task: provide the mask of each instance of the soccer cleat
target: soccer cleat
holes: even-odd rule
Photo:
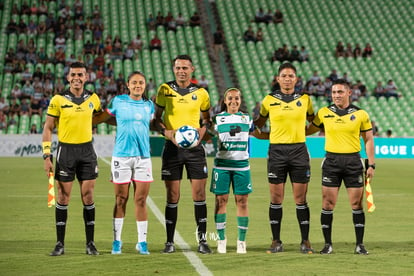
[[[283,252],[283,246],[282,241],[273,240],[271,246],[266,252],[267,253],[274,253]]]
[[[355,254],[366,255],[368,255],[369,254],[367,250],[366,250],[364,245],[362,244],[358,244],[355,249]]]
[[[207,243],[208,242],[202,241],[200,242],[199,243],[199,244],[197,252],[201,253],[202,254],[208,254],[212,253],[212,252]]]
[[[116,240],[114,240],[112,244],[112,249],[111,254],[121,254],[122,252],[122,241]]]
[[[313,248],[312,248],[309,240],[306,240],[302,241],[302,242],[300,246],[300,251],[305,254],[313,254],[314,252]]]
[[[324,247],[320,252],[320,254],[331,254],[333,251],[332,245],[328,243],[327,242],[324,246]]]
[[[50,253],[50,256],[60,256],[64,254],[64,244],[63,246],[62,242],[58,241],[55,246],[54,250]]]
[[[148,250],[147,246],[147,242],[143,241],[144,242],[138,242],[136,245],[136,249],[140,254],[144,255],[148,255],[151,253]]]
[[[173,242],[167,242],[166,244],[165,242],[165,247],[163,251],[161,252],[164,253],[171,253],[175,252],[175,247]]]
[[[87,243],[86,248],[86,254],[91,255],[99,255],[99,252],[97,250],[95,245],[93,241],[91,241]]]
[[[217,243],[217,252],[221,254],[225,254],[226,252],[226,245],[227,241],[226,239],[224,240],[218,240]]]
[[[246,248],[246,242],[244,241],[237,240],[237,251],[235,251],[239,254],[245,254],[247,253]]]

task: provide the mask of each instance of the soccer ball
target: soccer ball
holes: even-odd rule
[[[197,146],[199,141],[199,134],[196,128],[186,125],[181,127],[175,132],[175,139],[177,143],[180,147],[185,149],[189,149],[193,148]]]

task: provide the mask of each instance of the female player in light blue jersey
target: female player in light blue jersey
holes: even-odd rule
[[[146,202],[150,187],[150,183],[153,181],[152,170],[152,163],[150,157],[150,145],[149,130],[150,122],[153,116],[154,108],[153,102],[146,95],[146,79],[143,73],[135,71],[128,76],[127,85],[129,90],[129,94],[118,95],[114,97],[104,112],[94,118],[94,124],[103,122],[115,118],[117,127],[116,134],[116,139],[111,164],[112,181],[114,184],[116,200],[113,213],[113,225],[114,239],[112,247],[112,254],[121,254],[122,244],[121,237],[130,185],[132,182],[134,189],[135,213],[137,226],[138,240],[136,247],[137,251],[141,254],[149,254],[146,237],[148,226]]]
[[[226,208],[230,191],[230,186],[232,186],[237,208],[237,224],[238,230],[237,253],[242,254],[246,253],[246,243],[245,239],[249,221],[248,206],[248,196],[252,191],[252,187],[250,171],[248,147],[249,134],[260,135],[257,131],[253,132],[254,129],[251,117],[246,113],[240,111],[241,101],[241,93],[239,89],[235,88],[230,88],[224,92],[224,100],[222,104],[221,111],[213,118],[214,128],[218,138],[218,150],[214,162],[210,191],[216,195],[215,220],[217,230],[219,238],[217,245],[217,253],[226,253],[226,244],[227,242],[225,233],[226,227]]]

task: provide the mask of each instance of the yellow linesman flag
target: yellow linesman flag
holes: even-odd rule
[[[366,199],[368,212],[371,213],[375,211],[376,206],[375,206],[373,197],[372,190],[370,182],[370,178],[367,178],[366,181],[365,189],[366,193]]]
[[[52,172],[49,173],[48,190],[48,206],[49,208],[55,205],[55,191],[54,184],[55,180],[54,177],[54,173]]]

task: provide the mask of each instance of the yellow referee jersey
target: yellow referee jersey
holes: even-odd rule
[[[312,103],[308,95],[295,93],[293,94],[285,94],[279,91],[275,91],[268,95],[264,98],[261,106],[260,115],[264,117],[268,117],[270,122],[270,135],[269,139],[271,144],[285,144],[304,143],[306,138],[305,132],[307,116],[313,115],[314,113]]]
[[[161,85],[158,90],[156,100],[157,105],[164,108],[164,114],[163,121],[167,129],[174,130],[179,128],[184,125],[189,125],[199,129],[200,126],[200,111],[208,111],[210,108],[210,100],[208,92],[203,88],[198,87],[194,84],[190,84],[187,88],[180,88],[175,81],[172,81]]]
[[[86,143],[92,141],[92,121],[93,113],[101,110],[101,107],[99,98],[96,94],[86,90],[80,98],[75,98],[68,90],[60,94],[53,96],[51,100],[47,111],[47,115],[58,118],[57,133],[59,142],[74,144]]]
[[[351,104],[348,108],[342,110],[333,105],[330,106],[321,108],[317,113],[312,123],[319,128],[324,127],[325,133],[325,149],[327,152],[338,153],[353,153],[360,152],[361,148],[360,139],[360,132],[368,131],[372,129],[371,121],[367,112]]]

